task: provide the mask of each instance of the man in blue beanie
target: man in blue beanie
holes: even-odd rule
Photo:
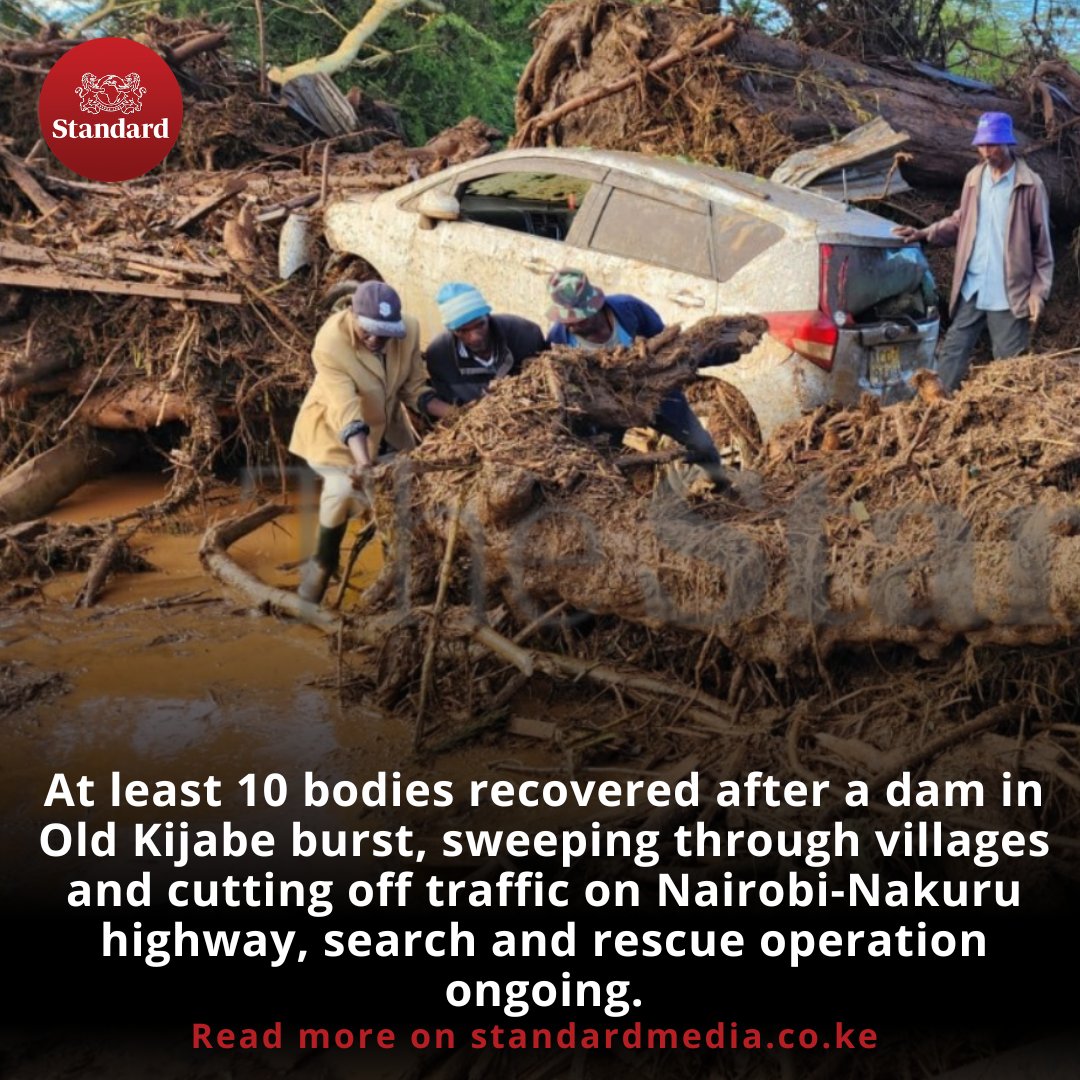
[[[925,241],[932,245],[956,245],[950,308],[951,322],[938,357],[939,375],[947,389],[955,389],[968,374],[972,351],[985,328],[989,333],[994,359],[1014,357],[1028,351],[1031,331],[1040,317],[1051,288],[1054,263],[1049,224],[1049,203],[1043,180],[1011,150],[1016,143],[1010,115],[994,111],[981,116],[972,142],[981,160],[966,176],[959,207],[952,215],[925,228],[898,226],[892,232],[908,241]]]
[[[478,399],[486,393],[495,379],[519,373],[524,362],[547,348],[547,343],[539,326],[523,318],[511,315],[495,315],[480,291],[470,284],[455,282],[444,284],[437,293],[436,300],[446,331],[433,339],[423,354],[431,385],[439,398],[456,406]]]

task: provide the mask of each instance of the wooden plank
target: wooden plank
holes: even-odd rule
[[[202,218],[218,207],[240,194],[247,186],[247,178],[239,176],[234,176],[229,179],[222,190],[204,199],[191,210],[176,221],[172,227],[173,231],[181,231]]]
[[[507,730],[509,734],[544,740],[551,740],[556,737],[558,729],[556,724],[550,722],[522,716],[512,716],[507,723]]]
[[[147,253],[117,250],[104,245],[85,244],[78,247],[78,253],[94,256],[107,257],[117,261],[135,263],[142,266],[209,277],[224,277],[227,271],[221,267],[173,257],[159,256]],[[0,255],[3,254],[1,243]]]
[[[98,267],[85,265],[87,259],[107,259],[111,262],[123,265],[126,270],[142,274],[147,273],[174,280],[181,273],[211,277],[224,277],[226,269],[186,260],[112,249],[104,245],[83,244],[77,252],[55,251],[10,241],[0,241],[0,260],[22,263],[53,266],[59,271],[71,273],[92,272]]]
[[[9,175],[36,207],[41,214],[48,214],[57,209],[60,204],[54,197],[46,192],[25,167],[21,161],[5,149],[0,146],[0,158],[3,162]]]
[[[45,249],[12,241],[0,241],[0,258],[8,261],[41,265],[51,263],[52,259],[49,252]]]
[[[244,301],[241,293],[216,291],[180,286],[169,286],[156,283],[120,281],[111,279],[100,279],[64,273],[41,271],[22,271],[0,266],[0,284],[18,287],[65,290],[124,295],[144,296],[165,299],[176,299],[238,305]]]
[[[906,134],[896,132],[886,120],[879,116],[847,134],[836,142],[797,151],[788,157],[772,173],[769,179],[804,189],[826,174],[847,169],[850,175],[857,166],[869,162],[871,171],[887,169],[891,163],[893,154],[909,142],[911,138]]]

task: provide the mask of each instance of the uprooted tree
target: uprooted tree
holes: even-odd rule
[[[270,505],[209,530],[200,553],[208,570],[255,605],[310,620],[336,644],[340,663],[331,684],[348,704],[412,726],[415,750],[429,756],[468,742],[501,754],[499,766],[537,772],[623,767],[730,776],[755,768],[773,775],[864,779],[872,793],[907,769],[929,777],[999,778],[1004,768],[1039,777],[1047,794],[1042,823],[1067,835],[1079,784],[1072,765],[1080,744],[1071,716],[1078,693],[1076,627],[1080,617],[1077,403],[1080,353],[983,367],[951,401],[928,375],[913,402],[883,408],[872,398],[850,408],[826,407],[781,429],[738,476],[733,497],[683,475],[676,451],[632,451],[590,431],[647,423],[664,392],[687,381],[720,337],[731,356],[751,346],[762,328],[756,319],[720,320],[600,354],[554,349],[430,436],[414,452],[377,469],[374,516],[385,547],[384,571],[342,615],[265,586],[228,559],[228,545],[285,508]],[[724,395],[704,392],[698,407],[724,411]],[[1073,848],[1062,845],[1059,864],[1071,867]]]
[[[645,426],[661,393],[690,377],[699,345],[728,320],[706,320],[679,337],[666,335],[596,360],[571,349],[537,359],[528,372],[471,408],[449,431],[437,432],[388,477],[377,515],[392,550],[386,573],[420,596],[434,584],[451,527],[461,554],[467,557],[473,599],[504,604],[523,622],[560,603],[656,628],[674,627],[701,633],[741,659],[786,668],[845,646],[904,643],[930,656],[957,640],[1015,645],[1056,641],[1073,633],[1080,604],[1080,555],[1073,487],[1080,448],[1072,432],[1078,358],[1034,359],[987,368],[953,401],[930,391],[906,404],[882,410],[873,398],[852,409],[825,409],[782,430],[767,446],[763,458],[737,475],[739,497],[689,496],[670,484],[635,483],[635,472],[657,467],[573,435],[576,419],[583,416],[606,427]]]
[[[1072,119],[1080,98],[1080,76],[1063,61],[1047,61],[1024,72],[1013,91],[970,85],[896,56],[858,59],[768,35],[743,24],[681,6],[632,4],[625,0],[588,0],[550,5],[539,22],[535,50],[518,86],[514,146],[578,145],[686,156],[765,176],[800,146],[830,141],[879,116],[910,138],[900,168],[910,184],[935,188],[957,188],[974,162],[969,142],[980,112],[1009,112],[1015,122],[1022,153],[1047,184],[1058,226],[1080,221],[1080,198],[1075,181],[1080,145]]]
[[[883,408],[871,397],[853,408],[827,407],[782,429],[738,476],[734,498],[668,476],[671,452],[636,453],[580,433],[582,422],[607,428],[645,425],[665,391],[690,379],[704,350],[715,350],[719,334],[734,353],[751,346],[761,328],[755,320],[717,320],[599,355],[561,348],[539,358],[394,465],[380,467],[374,515],[386,546],[385,571],[343,618],[318,610],[317,619],[360,664],[379,699],[425,716],[435,695],[458,719],[502,715],[514,693],[532,678],[582,679],[649,700],[664,699],[700,729],[734,734],[747,672],[759,672],[754,706],[784,703],[774,679],[835,678],[883,650],[908,657],[888,664],[899,671],[969,648],[1047,646],[1069,640],[1080,616],[1080,550],[1075,492],[1080,450],[1076,436],[1078,355],[987,366],[951,401],[932,376],[921,380],[921,394],[910,403]],[[303,606],[256,592],[251,599],[303,615]],[[220,570],[224,545],[214,541],[205,551]],[[567,648],[535,649],[536,638]],[[956,701],[985,700],[983,690]]]

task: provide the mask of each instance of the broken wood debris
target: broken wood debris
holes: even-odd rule
[[[0,157],[9,175],[42,215],[51,214],[59,208],[60,203],[41,186],[22,162],[4,147],[0,147]]]
[[[136,266],[159,270],[166,270],[198,276],[216,278],[225,276],[227,272],[223,267],[169,256],[163,256],[150,253],[111,248],[105,245],[84,244],[79,247],[76,253],[102,257]]]
[[[126,281],[55,272],[33,271],[21,271],[0,267],[0,284],[23,288],[89,292],[130,296],[139,296],[234,305],[242,303],[244,296],[240,293],[202,289],[148,282]]]
[[[331,137],[353,134],[357,128],[357,116],[355,110],[346,97],[324,73],[296,76],[282,86],[281,95],[288,107],[323,133]]]
[[[884,118],[878,116],[833,143],[798,151],[779,165],[770,176],[773,181],[818,192],[843,201],[875,200],[910,189],[897,169],[897,154],[910,140],[908,135],[896,132]]]
[[[172,231],[180,232],[186,229],[225,203],[238,196],[247,186],[247,179],[242,176],[232,176],[227,180],[223,189],[202,200],[194,207],[175,221],[172,226]]]
[[[206,277],[224,277],[226,270],[219,266],[145,252],[131,251],[100,244],[82,244],[74,251],[61,250],[0,240],[0,260],[35,265],[57,265],[62,262],[80,264],[69,268],[87,272],[86,261],[100,263],[103,259],[113,264],[122,264],[130,271],[157,273],[164,271]]]

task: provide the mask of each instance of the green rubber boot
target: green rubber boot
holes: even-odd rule
[[[306,565],[302,573],[298,593],[299,598],[308,603],[319,604],[323,599],[331,577],[337,569],[339,563],[341,546],[347,527],[346,522],[338,526],[332,527],[319,526],[316,550],[313,557]]]

